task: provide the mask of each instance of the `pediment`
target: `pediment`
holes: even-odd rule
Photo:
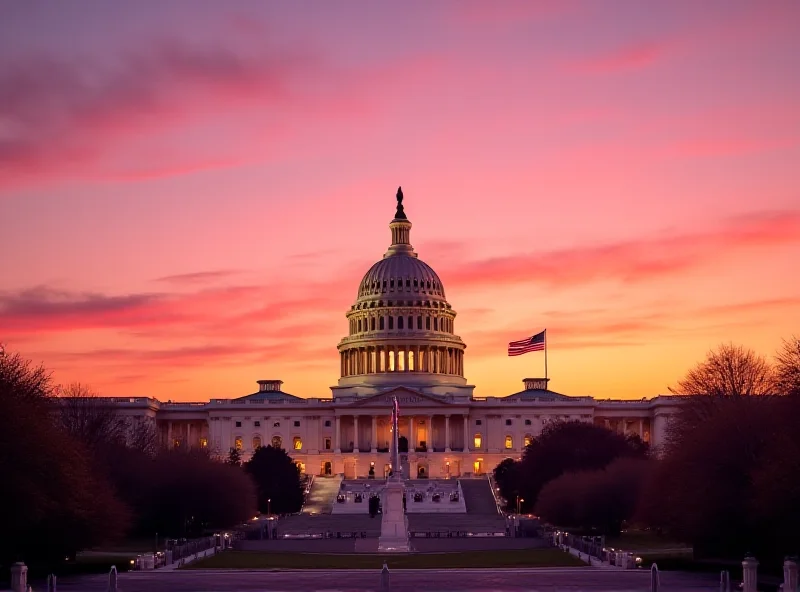
[[[397,398],[400,408],[407,407],[439,407],[448,406],[449,403],[443,398],[425,394],[407,387],[396,387],[374,395],[361,398],[348,406],[354,407],[375,407],[386,408],[391,406],[393,398]]]

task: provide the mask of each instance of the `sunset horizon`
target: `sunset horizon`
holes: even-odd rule
[[[508,2],[491,10],[478,2],[369,6],[317,4],[317,10],[243,2],[193,11],[190,3],[176,2],[162,12],[88,1],[93,9],[0,7],[0,344],[51,370],[55,384],[81,382],[106,397],[152,397],[164,402],[238,398],[254,392],[260,379],[282,380],[285,392],[304,398],[328,398],[341,375],[337,343],[348,334],[347,312],[357,299],[359,282],[389,248],[397,185],[402,186],[414,251],[437,273],[456,316],[453,332],[464,341],[463,375],[478,397],[503,397],[522,390],[522,378],[545,376],[543,351],[510,358],[507,344],[546,331],[549,388],[564,395],[635,400],[665,394],[709,351],[724,343],[740,344],[768,358],[800,329],[800,179],[800,80],[796,72],[798,3],[679,3],[646,7],[623,1],[625,18],[617,21],[594,4],[577,2]]]

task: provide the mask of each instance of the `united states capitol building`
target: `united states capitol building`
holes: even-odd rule
[[[195,403],[165,403],[146,397],[109,399],[122,414],[154,422],[166,446],[206,448],[223,456],[232,448],[238,448],[246,460],[258,446],[272,445],[285,448],[305,474],[316,475],[341,474],[346,478],[388,475],[392,399],[397,397],[401,414],[399,428],[402,471],[405,476],[443,478],[486,474],[505,458],[520,458],[525,446],[551,421],[583,421],[605,426],[622,434],[636,434],[656,448],[664,440],[666,420],[676,410],[677,400],[668,396],[637,400],[597,400],[589,396],[568,396],[549,390],[546,378],[525,378],[520,392],[484,397],[473,397],[474,386],[465,379],[466,345],[456,333],[456,312],[446,298],[444,286],[436,272],[419,258],[410,241],[411,223],[405,213],[400,190],[395,216],[390,223],[391,244],[381,259],[368,270],[361,281],[354,304],[346,311],[348,333],[338,344],[340,377],[330,396],[306,399],[284,392],[282,380],[258,380],[255,393]]]

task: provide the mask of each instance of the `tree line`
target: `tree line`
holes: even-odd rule
[[[710,353],[670,390],[682,398],[677,412],[667,424],[666,440],[660,450],[652,450],[637,437],[627,438],[604,427],[580,422],[551,423],[526,449],[519,461],[508,459],[496,467],[494,477],[510,511],[532,512],[553,525],[589,534],[617,535],[625,525],[641,526],[693,546],[696,558],[740,559],[748,551],[776,564],[785,556],[800,553],[800,366],[800,338],[787,339],[771,361],[741,346],[725,344]]]
[[[298,468],[285,451],[268,447],[257,450],[248,464],[223,462],[205,450],[167,447],[162,443],[154,422],[124,418],[83,384],[56,386],[48,370],[0,347],[0,472],[3,476],[4,503],[0,504],[0,523],[5,531],[0,539],[0,568],[5,574],[10,563],[18,560],[52,566],[81,550],[129,538],[187,538],[242,523],[269,506],[273,514],[298,511],[304,500]]]

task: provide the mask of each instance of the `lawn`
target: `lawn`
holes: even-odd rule
[[[380,569],[385,560],[390,569],[526,567],[562,567],[585,566],[584,562],[558,549],[546,549],[456,552],[458,553],[392,554],[324,554],[238,551],[228,551],[192,563],[184,569]]]
[[[687,545],[665,537],[659,536],[651,531],[628,530],[617,537],[606,537],[605,543],[607,547],[633,551],[651,551],[674,550],[681,550],[683,553],[691,551],[691,547]]]

